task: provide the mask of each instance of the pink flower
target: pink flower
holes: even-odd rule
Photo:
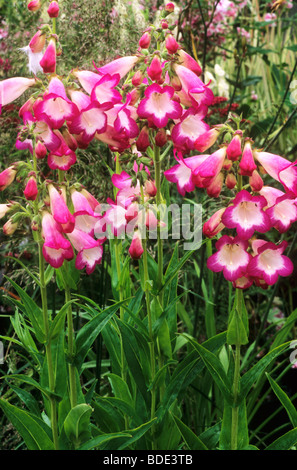
[[[241,190],[234,199],[231,206],[227,207],[222,218],[223,224],[228,228],[236,228],[239,237],[243,239],[248,239],[253,235],[254,231],[258,231],[261,233],[267,232],[271,227],[270,219],[266,212],[262,209],[267,205],[266,199],[262,196],[252,196],[247,190]]]
[[[135,230],[134,234],[133,235],[132,241],[128,251],[132,259],[140,259],[142,255],[144,250],[143,249],[141,237],[141,234],[139,230]]]
[[[45,45],[46,39],[46,34],[41,32],[42,31],[37,31],[37,32],[32,38],[29,43],[29,46],[32,52],[35,53],[41,53]]]
[[[11,166],[9,167],[0,173],[0,191],[2,191],[6,189],[14,180],[17,172],[14,166]]]
[[[100,217],[99,212],[95,212],[88,200],[82,192],[74,190],[71,194],[71,199],[73,204],[75,221],[75,228],[87,233],[92,236],[94,236],[94,229],[97,222]],[[99,205],[95,207],[99,209]]]
[[[264,281],[268,285],[272,285],[276,283],[279,276],[288,276],[292,274],[294,267],[292,262],[288,257],[283,255],[283,253],[288,244],[285,240],[277,245],[271,242],[266,242],[262,239],[255,248],[256,254],[251,260],[248,267],[248,274],[253,277]]]
[[[70,242],[64,237],[62,233],[61,226],[57,223],[53,217],[49,212],[45,211],[42,218],[42,234],[45,241],[43,247],[43,255],[45,259],[49,264],[55,268],[61,267],[65,259],[70,261],[74,255],[72,247]]]
[[[258,192],[262,189],[264,183],[263,180],[257,170],[254,170],[252,174],[249,178],[249,182],[250,186],[253,191]]]
[[[286,232],[290,227],[297,219],[297,202],[295,197],[291,194],[285,194],[280,191],[280,196],[276,197],[272,204],[268,206],[265,212],[270,218],[273,227],[277,229],[281,233]]]
[[[172,129],[171,134],[172,140],[176,148],[182,150],[187,153],[195,148],[197,144],[197,140],[206,133],[209,129],[209,125],[205,123],[204,119],[207,113],[207,107],[201,106],[198,111],[194,108],[190,108],[184,112],[180,120]]]
[[[196,185],[194,174],[194,170],[204,159],[208,158],[208,155],[197,156],[189,157],[184,159],[180,152],[177,157],[175,152],[175,157],[178,162],[178,164],[169,169],[164,171],[164,175],[168,181],[172,182],[177,184],[177,189],[179,193],[183,196],[185,196],[186,192],[190,192],[194,190]]]
[[[70,149],[63,138],[60,141],[60,146],[55,150],[51,151],[48,155],[48,164],[51,169],[56,169],[64,171],[68,171],[76,162],[76,155],[74,151]]]
[[[68,237],[76,251],[78,252],[76,257],[75,264],[76,269],[82,269],[86,268],[87,274],[91,274],[94,270],[97,264],[100,264],[101,262],[103,252],[102,241],[100,240],[96,240],[91,236],[85,232],[75,228],[72,232],[67,234]]]
[[[174,64],[173,68],[179,79],[182,85],[182,90],[177,93],[180,98],[182,104],[186,106],[192,106],[197,107],[203,104],[207,106],[211,105],[213,101],[214,96],[212,91],[199,79],[195,72],[182,65]]]
[[[239,237],[231,237],[224,234],[216,243],[216,248],[218,251],[209,257],[207,261],[207,267],[214,272],[223,272],[224,277],[229,281],[234,281],[246,275],[248,266],[251,258],[251,255],[246,251],[248,247],[248,240],[243,240]]]
[[[43,99],[38,102],[34,107],[35,115],[37,119],[41,118],[42,120],[44,114],[47,117],[52,128],[59,129],[63,124],[66,120],[70,120],[74,118],[78,113],[78,109],[76,105],[67,97],[66,93],[65,88],[61,80],[57,77],[53,77],[49,83],[48,92],[44,95]]]
[[[49,184],[48,189],[50,200],[50,204],[51,212],[55,221],[61,225],[63,232],[69,232],[73,231],[75,223],[75,219],[69,210],[62,194],[60,194],[58,190],[51,184]]]
[[[284,158],[280,156],[265,152],[261,152],[255,151],[254,154],[255,159],[259,162],[267,173],[273,178],[282,184],[287,191],[290,191],[297,195],[297,173],[296,162],[291,162]]]
[[[179,45],[175,39],[172,34],[168,34],[167,36],[166,34],[165,45],[165,46],[169,54],[173,54],[176,53],[180,46]]]
[[[122,79],[133,68],[139,60],[139,57],[135,56],[126,56],[114,60],[101,67],[97,68],[96,66],[96,68],[100,75],[110,74],[109,75],[119,74],[120,78]]]
[[[36,82],[35,78],[30,79],[21,77],[13,77],[0,82],[0,111],[2,106],[4,106],[10,103],[18,98],[30,87],[34,86]]]
[[[177,50],[177,54],[179,61],[180,65],[182,65],[186,67],[196,74],[197,76],[201,76],[202,70],[200,66],[196,61],[196,60],[192,58],[189,54],[182,49]]]
[[[40,9],[41,5],[41,0],[30,0],[27,6],[28,10],[32,11],[33,12],[34,12]]]
[[[99,76],[99,80],[93,87],[90,95],[92,101],[97,100],[99,104],[109,103],[113,104],[116,103],[121,102],[122,98],[121,94],[115,88],[118,84],[120,80],[120,75],[116,74],[112,76],[109,74],[104,74],[101,79]]]
[[[145,31],[147,32],[144,32],[139,41],[139,44],[140,48],[144,49],[148,49],[150,45],[151,41],[151,35],[149,31]]]
[[[140,118],[146,118],[157,127],[161,128],[166,126],[169,119],[178,119],[182,113],[182,109],[181,105],[172,99],[175,90],[169,86],[162,87],[157,84],[152,84],[146,88],[145,93],[146,98],[141,101],[137,109],[137,112]]]
[[[33,133],[35,136],[38,143],[42,143],[49,151],[54,151],[61,145],[61,141],[59,137],[52,131],[49,120],[46,115],[40,115],[38,120],[32,116],[31,112],[27,111],[23,114],[24,127],[28,125],[33,127]],[[33,143],[32,139],[28,139],[23,140],[21,137],[22,132],[21,130],[17,137],[16,144],[16,148],[20,150],[28,149],[32,155],[33,153]],[[34,126],[31,125],[34,124]]]
[[[41,60],[40,61],[40,65],[42,68],[44,73],[55,73],[56,67],[56,42],[54,38],[50,39],[49,43]]]
[[[198,136],[194,146],[196,150],[202,153],[203,152],[209,149],[217,140],[219,136],[220,132],[218,128],[213,128]]]
[[[69,124],[69,129],[70,133],[75,134],[82,134],[81,137],[87,144],[93,139],[96,133],[102,133],[106,131],[107,125],[107,118],[104,107],[95,101],[88,106],[84,109],[71,120]]]
[[[24,191],[24,195],[27,200],[35,200],[38,194],[38,191],[36,179],[35,175],[31,175],[28,180]]]

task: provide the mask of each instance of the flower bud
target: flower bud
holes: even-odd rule
[[[222,208],[217,211],[212,215],[208,221],[204,223],[203,228],[203,234],[209,238],[216,236],[219,232],[225,228],[225,225],[221,222],[222,216],[225,212],[225,208]]]
[[[32,38],[29,43],[29,46],[31,50],[33,53],[37,53],[42,52],[43,49],[45,45],[46,39],[46,35],[40,31],[37,31],[37,32]]]
[[[47,150],[44,144],[40,141],[39,140],[36,144],[35,149],[36,158],[39,159],[41,159],[45,157],[47,153]]]
[[[165,41],[165,45],[167,50],[169,54],[174,54],[179,49],[179,45],[175,39],[172,34],[168,34],[166,37]]]
[[[132,78],[132,82],[133,86],[139,86],[143,81],[143,77],[144,79],[143,73],[139,70],[138,69]]]
[[[38,190],[37,186],[36,177],[32,175],[29,178],[24,191],[24,195],[27,200],[35,200],[38,194]]]
[[[237,131],[229,144],[226,151],[227,152],[227,156],[230,160],[235,161],[239,158],[242,152],[241,149],[241,143],[242,133],[241,131]]]
[[[40,66],[42,67],[44,73],[54,73],[56,69],[56,43],[55,39],[52,38],[49,43],[45,52],[40,62]]]
[[[29,2],[27,6],[28,10],[32,11],[33,12],[34,12],[40,9],[41,5],[41,0],[33,0],[29,1]]]
[[[152,180],[146,180],[145,185],[145,190],[146,194],[150,196],[150,197],[154,197],[156,195],[157,191],[157,189],[154,181]]]
[[[165,7],[165,11],[169,12],[170,13],[174,11],[175,5],[171,2],[170,2],[166,4]]]
[[[148,68],[147,72],[152,81],[158,81],[161,79],[162,75],[162,70],[160,58],[158,55],[154,55],[154,56],[150,65]]]
[[[148,49],[150,45],[151,41],[151,35],[147,30],[141,37],[139,41],[139,46],[143,49]]]
[[[228,173],[228,174],[225,181],[226,186],[230,189],[232,189],[236,186],[237,182],[235,175],[232,173]]]
[[[150,144],[148,130],[146,126],[141,130],[137,140],[136,143],[137,150],[141,152],[146,151]]]
[[[132,259],[140,259],[142,255],[144,250],[143,249],[140,231],[138,230],[136,230],[133,235],[132,241],[129,249],[129,253]]]
[[[257,170],[254,170],[252,174],[249,178],[249,183],[251,187],[252,190],[258,192],[261,190],[264,184],[262,179],[260,175]]]
[[[49,6],[47,10],[47,12],[50,18],[54,18],[58,17],[59,13],[59,6],[57,2],[58,1],[52,1]]]
[[[158,147],[163,147],[167,142],[167,137],[165,129],[160,129],[157,133],[155,137],[155,142]]]
[[[17,172],[13,165],[9,167],[0,173],[0,191],[2,191],[6,189],[14,180]]]
[[[3,229],[3,233],[8,236],[13,234],[16,230],[18,226],[18,224],[17,222],[13,222],[12,219],[10,219],[4,224]]]

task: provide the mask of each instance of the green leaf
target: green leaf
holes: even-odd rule
[[[208,450],[204,443],[203,443],[197,435],[195,435],[193,431],[177,417],[173,415],[173,417],[187,446],[189,450]]]
[[[143,424],[135,429],[130,429],[126,431],[131,435],[131,436],[122,443],[117,449],[118,450],[122,450],[133,444],[141,438],[152,426],[155,423],[156,419],[155,417],[154,419],[148,422]]]
[[[289,343],[286,343],[274,349],[267,354],[262,358],[250,369],[241,377],[240,382],[240,391],[238,399],[238,403],[239,402],[246,397],[250,390],[252,386],[261,376],[264,372],[266,368],[274,359],[285,351],[289,347]]]
[[[274,441],[273,443],[268,446],[267,446],[265,450],[290,450],[297,442],[297,428],[294,428],[294,429],[288,432]]]
[[[108,374],[107,376],[111,384],[114,395],[119,398],[130,404],[132,403],[132,398],[127,384],[120,376],[113,374]]]
[[[46,424],[40,419],[25,410],[20,409],[4,400],[0,398],[0,406],[9,420],[23,438],[28,450],[54,450],[54,445],[48,434],[50,430]]]
[[[73,299],[63,305],[63,306],[53,320],[50,325],[48,337],[48,341],[58,336],[64,325],[64,323],[68,308],[72,303],[76,302],[76,299]]]
[[[118,310],[121,305],[122,305],[127,301],[120,301],[98,313],[81,328],[78,332],[76,339],[76,353],[75,362],[79,370],[81,366],[85,357],[88,353],[89,349],[99,334],[105,326],[108,323]]]
[[[85,443],[76,450],[90,450],[95,448],[99,448],[110,441],[113,441],[120,438],[127,437],[131,437],[131,435],[127,433],[111,433],[107,434],[104,434],[97,436],[94,438]]]
[[[278,398],[285,409],[294,428],[297,428],[297,410],[288,396],[281,388],[272,378],[267,372],[266,375],[268,379],[272,389]]]
[[[14,288],[18,294],[22,301],[24,308],[24,310],[30,320],[36,336],[39,342],[44,343],[45,341],[45,335],[43,330],[41,326],[39,325],[43,325],[42,311],[29,295],[19,286],[13,281],[9,278],[7,278]]]
[[[197,342],[191,339],[189,339],[190,342],[194,347],[199,354],[205,365],[209,371],[214,380],[224,396],[228,403],[232,403],[233,399],[232,392],[232,386],[228,377],[224,369],[222,364],[217,356],[213,353],[201,345]]]
[[[230,345],[244,345],[248,343],[248,318],[246,309],[244,301],[238,291],[236,293],[234,304],[229,316],[227,334],[227,343]]]
[[[90,419],[92,412],[92,406],[83,403],[78,405],[71,409],[66,418],[64,422],[64,427],[65,433],[68,439],[74,444],[75,448],[79,447],[81,445],[90,438]]]
[[[247,419],[245,399],[238,406],[238,416],[237,439],[237,450],[242,450],[249,445],[249,439]],[[229,403],[225,402],[224,407],[223,419],[220,436],[220,443],[219,448],[222,450],[231,450],[230,444],[231,444],[232,417],[232,411],[233,407]]]

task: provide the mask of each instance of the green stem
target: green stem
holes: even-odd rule
[[[240,374],[240,352],[241,346],[239,342],[235,346],[234,368],[233,389],[233,405],[232,412],[231,435],[231,450],[237,450],[238,444],[238,422],[239,408],[237,403],[239,390]],[[240,317],[242,318],[242,304],[243,300],[242,295],[242,291],[239,289],[237,289],[236,294],[236,299],[238,312]]]
[[[41,239],[38,244],[39,252],[39,265],[40,285],[42,305],[42,310],[44,326],[45,337],[47,338],[49,333],[49,321],[48,317],[47,296],[47,291],[45,281],[45,266],[44,259],[42,251],[43,242]],[[51,395],[50,399],[51,421],[51,425],[53,437],[54,446],[57,451],[59,447],[58,440],[57,414],[56,403],[55,399]],[[45,346],[48,370],[49,388],[52,393],[54,393],[55,387],[55,382],[53,364],[52,360],[51,345],[51,341],[47,341]]]
[[[76,406],[77,402],[76,379],[76,369],[72,362],[73,360],[75,349],[75,342],[73,322],[72,308],[70,304],[67,309],[68,338],[68,355],[70,359],[69,368],[69,375],[70,397],[70,402],[72,408]],[[66,285],[65,292],[65,300],[67,304],[71,299],[70,288]]]
[[[155,183],[157,192],[156,193],[157,215],[158,224],[157,233],[158,260],[158,276],[157,280],[159,289],[161,290],[163,283],[163,240],[161,239],[160,226],[160,205],[162,200],[161,189],[161,171],[160,148],[157,146],[155,146],[154,151],[155,176]],[[161,291],[159,299],[162,306],[162,297],[163,295]]]

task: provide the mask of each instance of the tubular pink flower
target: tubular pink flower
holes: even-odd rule
[[[264,184],[263,180],[257,170],[254,170],[252,174],[249,178],[249,183],[252,190],[256,192],[259,192],[262,188]]]
[[[42,68],[44,73],[55,73],[56,67],[56,42],[54,38],[50,39],[49,43],[41,60],[40,61],[40,65]]]
[[[197,107],[203,104],[207,106],[211,105],[214,96],[212,90],[200,80],[196,74],[186,67],[178,64],[174,64],[173,68],[180,80],[182,85],[182,90],[177,93],[181,100],[181,103],[187,106],[193,106]]]
[[[75,223],[75,219],[69,210],[65,201],[63,197],[53,185],[49,183],[48,187],[48,191],[50,200],[50,204],[51,212],[55,221],[61,225],[63,232],[68,233],[73,231]]]
[[[81,138],[88,144],[94,137],[96,133],[100,134],[106,131],[107,125],[107,117],[105,112],[105,108],[97,102],[92,102],[89,106],[82,110],[69,122],[68,127],[71,134],[81,134]]]
[[[297,173],[296,162],[291,162],[284,158],[280,156],[265,152],[261,152],[255,151],[254,156],[255,158],[269,175],[276,180],[282,184],[287,191],[290,191],[297,195]]]
[[[46,148],[50,151],[56,150],[61,144],[61,140],[52,130],[47,116],[43,115],[40,116],[39,120],[33,117],[31,112],[26,111],[28,112],[24,112],[23,117],[24,125],[30,125],[35,124],[33,129],[33,133],[36,137],[37,141],[43,143]],[[16,144],[16,148],[20,150],[28,149],[32,155],[33,153],[33,143],[32,139],[21,140],[20,132],[17,137]]]
[[[209,257],[207,261],[207,267],[214,272],[223,272],[224,277],[229,281],[234,281],[246,275],[248,266],[252,256],[246,251],[248,247],[248,240],[243,240],[239,237],[231,237],[224,234],[216,243],[216,248],[218,251]]]
[[[215,198],[219,197],[220,193],[221,193],[224,181],[224,176],[222,172],[219,172],[216,176],[208,181],[203,183],[209,197],[213,197]]]
[[[234,161],[238,160],[242,153],[241,145],[242,137],[242,131],[236,131],[231,141],[227,147],[227,156],[230,160]]]
[[[114,202],[109,199],[107,201],[110,207],[104,214],[103,218],[106,223],[110,228],[113,235],[117,237],[121,235],[125,230],[127,222],[125,215],[127,209],[122,201],[118,201]],[[132,201],[128,200],[129,204]]]
[[[271,242],[262,243],[257,249],[257,253],[251,260],[248,267],[248,274],[255,278],[263,279],[267,285],[272,285],[276,283],[279,276],[288,276],[292,274],[294,267],[292,261],[288,257],[283,255],[283,253],[288,244],[285,240],[277,245]]]
[[[234,174],[232,173],[228,173],[226,177],[225,182],[226,185],[229,189],[233,189],[237,184],[237,180]]]
[[[76,162],[76,155],[74,151],[70,149],[66,143],[63,138],[63,141],[60,141],[60,146],[55,150],[51,151],[48,155],[47,161],[50,168],[54,170],[56,169],[64,171],[68,171]]]
[[[140,259],[144,251],[143,249],[141,237],[141,234],[139,230],[135,230],[134,234],[133,235],[132,241],[128,251],[132,259]]]
[[[29,178],[24,191],[24,195],[27,200],[35,200],[38,194],[38,190],[37,186],[36,177],[34,176],[32,176]]]
[[[52,128],[59,129],[63,124],[67,119],[67,121],[73,119],[79,112],[77,107],[71,100],[67,98],[65,88],[61,80],[57,77],[53,77],[49,83],[48,92],[44,95],[43,100],[39,101],[34,107],[34,110],[36,118],[39,119],[43,117],[43,115],[47,116],[47,117]]]
[[[17,222],[13,222],[10,218],[3,226],[3,233],[8,236],[12,235],[17,229],[18,228],[18,224]]]
[[[222,218],[223,224],[228,228],[236,228],[239,237],[245,240],[249,239],[253,234],[256,231],[263,233],[267,232],[271,227],[270,219],[266,212],[262,209],[267,205],[266,199],[262,196],[252,196],[247,190],[241,190],[234,199],[231,206],[227,207]]]
[[[184,112],[178,123],[172,128],[171,135],[173,143],[176,148],[188,153],[190,151],[195,149],[197,140],[209,130],[209,125],[205,123],[204,119],[207,113],[207,107],[201,106],[198,111],[194,108],[190,108]]]
[[[179,193],[183,196],[185,196],[186,192],[190,192],[194,190],[196,185],[196,181],[194,176],[195,170],[203,161],[209,157],[208,155],[201,155],[189,157],[184,159],[181,152],[179,152],[177,157],[175,152],[175,157],[178,162],[179,163],[163,173],[168,181],[172,182],[177,184],[177,188]]]
[[[18,98],[30,87],[34,86],[36,82],[35,78],[13,77],[0,82],[0,107],[4,106],[10,103]]]
[[[120,80],[120,75],[116,74],[112,76],[109,74],[107,74],[102,76],[99,80],[94,86],[92,90],[90,95],[92,101],[97,100],[101,104],[109,103],[114,104],[122,101],[122,97],[120,93],[115,88],[118,84]]]
[[[252,278],[247,275],[246,275],[239,278],[232,282],[234,288],[242,289],[246,289],[250,287],[253,283],[253,278]]]
[[[80,270],[86,268],[86,272],[89,276],[95,270],[96,266],[100,264],[102,259],[103,252],[103,248],[101,244],[98,245],[93,248],[85,249],[81,251],[77,254],[75,263],[75,267]]]
[[[266,209],[265,213],[269,216],[273,227],[277,229],[281,233],[286,232],[290,227],[297,219],[297,205],[296,197],[292,198],[287,194],[283,194],[282,196],[277,198],[274,205]]]
[[[147,126],[144,126],[141,130],[137,139],[136,144],[137,150],[141,152],[145,152],[150,145],[149,135]]]
[[[99,210],[100,205],[96,206],[99,211],[95,213],[87,198],[79,191],[72,191],[71,195],[71,199],[73,204],[74,210],[75,224],[75,228],[87,233],[92,236],[94,236],[94,229],[99,217],[100,217]]]
[[[216,128],[212,128],[207,131],[199,136],[195,142],[194,147],[196,150],[202,153],[210,148],[216,142],[218,138],[220,133],[218,129]]]
[[[40,141],[39,140],[36,144],[35,149],[36,158],[39,159],[41,159],[45,157],[47,153],[47,149],[44,144]]]
[[[13,165],[9,167],[0,173],[0,191],[2,191],[6,189],[14,180],[17,172]]]
[[[198,175],[202,178],[206,179],[206,183],[204,187],[208,185],[207,179],[211,179],[216,177],[220,172],[223,166],[225,160],[226,152],[226,147],[222,147],[212,154],[203,157],[207,157],[201,163],[194,171],[194,175]]]
[[[136,64],[139,60],[140,59],[136,56],[124,56],[126,57],[119,58],[112,61],[103,66],[98,68],[96,66],[96,68],[101,75],[109,74],[110,75],[119,74],[119,75],[121,79],[130,72],[130,71]]]
[[[224,224],[222,222],[222,216],[225,212],[225,208],[222,208],[217,211],[204,223],[203,228],[203,234],[209,238],[213,238],[214,237],[225,228]]]
[[[198,76],[200,76],[202,72],[200,65],[196,62],[197,61],[193,58],[186,52],[182,49],[177,50],[177,55],[179,60],[179,64],[184,66],[189,69],[193,72]]]
[[[45,241],[43,245],[43,255],[45,259],[49,264],[55,268],[61,267],[65,259],[70,261],[74,255],[72,247],[70,242],[62,234],[60,225],[55,221],[52,215],[48,212],[44,212],[42,218],[42,234]]]
[[[137,112],[140,118],[146,118],[150,121],[157,127],[161,128],[166,126],[169,119],[178,119],[182,114],[182,109],[181,105],[172,99],[175,90],[169,86],[162,87],[157,84],[152,84],[146,88],[145,93],[146,98],[141,101],[137,109]]]
[[[130,95],[129,95],[125,104],[118,109],[116,118],[114,122],[114,128],[119,134],[123,133],[130,139],[137,137],[139,133],[139,129],[137,124],[135,120],[131,116],[131,112],[133,109],[129,106],[130,100]],[[115,108],[116,109],[118,105],[116,105]]]
[[[242,154],[242,157],[239,164],[240,172],[241,175],[250,176],[252,176],[253,172],[253,171],[257,169],[257,165],[255,163],[250,141],[246,141],[244,147]]]

